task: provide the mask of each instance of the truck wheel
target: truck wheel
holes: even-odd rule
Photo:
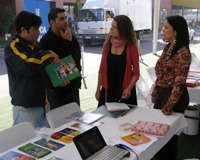
[[[85,42],[83,43],[87,46],[91,44],[91,40],[86,39],[82,41]]]

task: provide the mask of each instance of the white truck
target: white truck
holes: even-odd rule
[[[134,28],[137,34],[138,39],[141,39],[143,35],[144,31],[151,30],[152,28],[152,0],[87,0],[83,6],[79,11],[79,19],[77,25],[77,37],[78,39],[82,39],[85,44],[88,45],[92,42],[99,41],[103,42],[108,34],[110,30],[112,20],[114,16],[121,15],[121,14],[126,15],[130,18],[134,26]]]

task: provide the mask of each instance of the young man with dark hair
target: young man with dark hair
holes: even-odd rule
[[[49,20],[50,27],[47,33],[41,38],[40,43],[44,50],[45,49],[51,50],[58,54],[60,59],[65,57],[71,54],[73,58],[79,71],[81,71],[81,67],[80,63],[81,57],[80,47],[78,42],[72,34],[72,32],[68,25],[67,19],[65,14],[65,10],[60,8],[54,8],[56,9],[51,9],[48,15],[48,22]],[[49,88],[48,92],[49,94],[50,108],[53,109],[58,107],[72,102],[76,102],[80,106],[79,89],[81,86],[81,77],[75,79],[70,81],[66,81],[64,85],[54,88],[50,82],[49,84]]]
[[[51,51],[44,51],[40,50],[37,40],[40,33],[39,28],[42,22],[41,18],[33,13],[26,11],[21,11],[16,17],[15,22],[15,26],[17,33],[9,43],[5,47],[5,60],[7,68],[8,75],[9,81],[9,89],[11,98],[11,102],[13,106],[13,115],[14,125],[24,122],[32,122],[35,127],[41,127],[48,126],[45,116],[45,111],[46,97],[45,88],[42,76],[44,72],[45,65],[49,63],[49,60],[57,64],[58,60],[58,55]]]

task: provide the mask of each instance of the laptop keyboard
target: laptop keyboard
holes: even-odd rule
[[[127,152],[128,151],[115,147],[111,146],[107,146],[105,147],[100,151],[90,157],[89,159],[96,160],[119,160],[123,158],[125,154],[126,156]]]

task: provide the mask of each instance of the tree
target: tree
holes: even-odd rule
[[[4,34],[8,33],[9,30],[14,23],[15,19],[15,14],[11,6],[6,6],[3,13],[3,20],[4,21],[0,22],[0,26],[1,30],[5,33]]]

